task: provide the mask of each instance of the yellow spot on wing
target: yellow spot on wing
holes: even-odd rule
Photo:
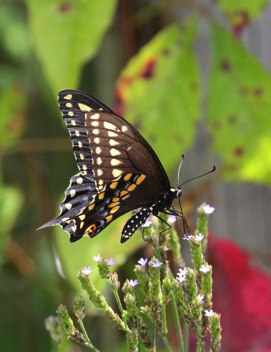
[[[104,197],[105,195],[105,192],[103,192],[99,194],[98,197],[101,201]]]
[[[83,220],[80,224],[80,229],[82,229],[84,225],[84,224]]]
[[[115,203],[112,203],[108,205],[108,208],[113,208],[114,206],[118,206],[119,204],[119,202]]]
[[[126,191],[121,191],[120,194],[121,197],[125,196],[125,195],[129,193]]]
[[[88,206],[88,210],[92,210],[95,206],[95,203],[92,203],[92,204]]]
[[[105,218],[107,222],[110,222],[112,220],[113,216],[111,215],[106,217]]]
[[[84,214],[82,215],[80,215],[79,218],[80,220],[84,220],[86,217],[86,215]]]
[[[67,203],[66,205],[65,203],[65,207],[69,210],[72,208],[72,204],[71,203]]]
[[[70,108],[71,106],[72,108],[72,104],[70,103],[66,103],[66,106]]]
[[[112,208],[110,212],[110,214],[112,214],[118,211],[119,207],[120,206],[115,206],[117,207]]]
[[[77,182],[76,180],[77,184],[82,184],[83,183],[83,179],[84,178],[81,177],[77,178]]]
[[[69,111],[68,114],[70,116],[74,116],[74,113],[71,111]]]
[[[124,177],[124,180],[127,181],[129,181],[132,176],[132,173],[128,173],[130,174],[126,174]]]
[[[99,119],[100,115],[101,114],[97,113],[89,116],[91,117],[89,118],[94,119]]]
[[[138,185],[147,177],[144,175],[140,175],[136,180],[136,184]]]
[[[128,188],[127,190],[130,192],[134,190],[136,187],[136,185],[135,184],[131,184]]]
[[[88,112],[92,110],[90,107],[84,104],[80,103],[78,103],[78,105],[81,111],[87,111]]]
[[[75,190],[70,190],[70,196],[73,197],[75,196],[76,192]]]
[[[119,182],[112,182],[110,185],[111,190],[112,189],[115,189],[117,187],[118,183]]]
[[[65,96],[64,95],[64,99],[71,100],[72,96],[73,95],[69,94]]]

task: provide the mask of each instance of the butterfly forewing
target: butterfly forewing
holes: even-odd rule
[[[85,235],[92,237],[96,235],[101,231],[112,221],[121,215],[131,210],[141,207],[149,207],[157,201],[161,194],[169,190],[169,180],[159,160],[154,151],[134,127],[103,104],[94,98],[84,93],[71,90],[64,90],[59,93],[59,106],[71,137],[74,154],[80,173],[71,178],[71,183],[65,192],[66,198],[61,204],[61,215],[41,227],[53,226],[59,223],[71,236],[71,242],[75,241]]]

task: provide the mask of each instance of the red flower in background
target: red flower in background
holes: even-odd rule
[[[221,315],[222,337],[222,352],[234,352],[257,351],[266,352],[271,351],[271,277],[260,269],[250,264],[251,259],[249,255],[238,247],[237,245],[226,239],[216,239],[210,235],[209,248],[209,256],[208,261],[213,267],[213,277],[214,281],[213,290],[213,309]]]

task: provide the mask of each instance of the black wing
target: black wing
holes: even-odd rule
[[[168,178],[158,158],[152,148],[133,126],[121,117],[115,114],[106,106],[94,98],[84,93],[71,90],[64,90],[59,93],[59,105],[71,137],[75,157],[80,173],[71,178],[71,183],[65,192],[66,197],[60,207],[62,212],[57,218],[50,221],[41,228],[60,224],[71,236],[71,241],[75,241],[84,235],[95,236],[113,220],[126,212],[139,207],[147,207],[155,203],[161,194],[170,188]]]

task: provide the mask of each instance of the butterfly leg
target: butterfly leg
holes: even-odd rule
[[[122,231],[121,239],[121,243],[123,243],[127,241],[142,224],[144,224],[149,215],[150,215],[151,211],[149,208],[142,208],[129,219],[126,223]]]
[[[171,228],[171,225],[168,223],[163,219],[157,215],[155,215],[156,217],[168,226],[168,227],[161,231],[161,233],[165,232],[166,231],[170,228]]]

